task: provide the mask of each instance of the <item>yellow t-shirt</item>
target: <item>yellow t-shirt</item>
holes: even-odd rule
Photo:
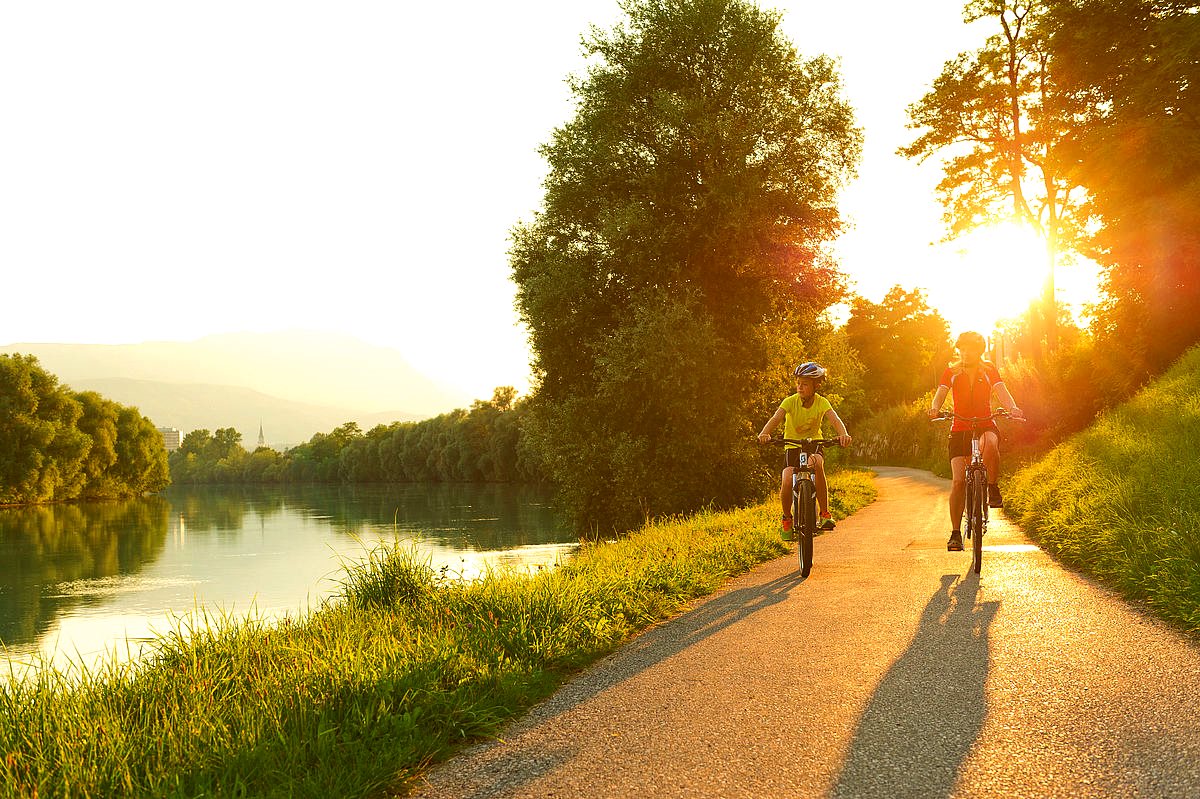
[[[780,406],[785,412],[784,437],[790,439],[818,438],[822,436],[821,426],[826,412],[832,410],[830,402],[823,395],[815,394],[810,408],[804,407],[799,394],[793,394],[783,400]],[[784,445],[788,449],[795,448],[794,445]]]

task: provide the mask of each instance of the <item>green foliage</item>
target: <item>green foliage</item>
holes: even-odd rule
[[[752,508],[651,524],[617,543],[587,545],[566,564],[532,574],[496,570],[472,582],[449,579],[404,544],[381,547],[347,571],[342,597],[301,618],[271,626],[257,618],[198,617],[182,620],[144,663],[112,664],[70,675],[47,670],[0,687],[0,796],[220,796],[347,797],[398,793],[419,771],[468,742],[495,735],[503,723],[551,693],[565,676],[597,659],[645,627],[681,609],[686,601],[712,592],[729,577],[786,551],[778,536],[774,502]],[[830,476],[835,508],[850,513],[873,497],[869,476],[851,472]]]
[[[931,422],[927,413],[933,392],[929,390],[924,397],[909,403],[888,407],[871,415],[856,425],[854,432],[854,445],[848,456],[856,463],[879,465],[906,466],[925,469],[945,477],[949,477],[949,465],[947,451],[947,426]]]
[[[1163,617],[1200,632],[1200,501],[1195,489],[1195,454],[1200,448],[1200,349],[1193,349],[1165,374],[1130,401],[1101,415],[1095,423],[1013,477],[1005,498],[1008,512],[1047,550],[1122,591],[1126,596],[1146,603]]]
[[[801,59],[779,31],[778,17],[740,0],[702,0],[686,3],[634,0],[624,5],[626,22],[609,33],[595,30],[584,46],[593,63],[585,77],[571,79],[578,113],[541,149],[550,166],[542,211],[514,230],[511,259],[522,319],[529,326],[539,384],[528,427],[530,445],[559,479],[564,503],[579,530],[629,530],[649,516],[740,501],[758,490],[752,426],[783,397],[776,384],[788,371],[787,350],[815,349],[818,332],[801,335],[842,292],[841,279],[819,248],[840,229],[833,196],[857,161],[861,141],[829,58]]]
[[[318,433],[308,442],[282,453],[263,447],[249,453],[241,446],[239,433],[230,427],[211,433],[203,429],[189,432],[169,460],[172,479],[181,484],[424,482],[428,481],[533,482],[544,479],[537,459],[525,448],[522,434],[526,405],[511,387],[497,387],[491,400],[476,400],[468,411],[460,409],[424,421],[380,425],[365,433],[352,421],[326,433]]]
[[[1159,372],[1200,339],[1200,125],[1200,3],[1177,0],[1063,0],[1053,7],[1051,44],[1058,84],[1070,103],[1075,122],[1067,154],[1079,182],[1087,189],[1089,222],[1093,231],[1085,251],[1105,268],[1103,287],[1108,297],[1098,306],[1094,328],[1099,347],[1124,366],[1117,378],[1124,396]]]
[[[77,393],[59,384],[56,377],[42,369],[34,356],[0,355],[0,504],[24,504],[87,498],[91,499],[132,497],[162,489],[169,481],[162,438],[152,424],[135,409],[121,406],[92,392]]]
[[[948,325],[938,312],[930,308],[920,290],[907,291],[895,285],[878,305],[860,297],[853,300],[845,328],[848,345],[856,351],[864,366],[863,387],[867,409],[873,411],[907,402],[921,395],[938,380],[952,351]]]

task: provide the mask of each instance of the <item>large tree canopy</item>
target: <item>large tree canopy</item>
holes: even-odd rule
[[[934,386],[951,351],[948,324],[937,311],[930,308],[920,290],[907,291],[895,285],[879,304],[860,297],[853,300],[845,328],[848,343],[858,354],[864,365],[863,389],[867,407],[873,411],[915,400]]]
[[[568,508],[581,528],[625,529],[651,515],[742,500],[752,488],[757,454],[750,443],[752,428],[774,409],[784,363],[815,347],[815,335],[804,336],[817,314],[843,294],[841,277],[823,255],[821,245],[840,230],[834,195],[857,163],[861,141],[831,59],[802,59],[779,31],[779,17],[740,0],[629,0],[624,23],[608,33],[594,29],[584,45],[593,66],[570,83],[577,98],[577,114],[541,149],[550,166],[542,209],[531,222],[514,228],[511,258],[521,316],[530,331],[538,388],[528,428],[561,483]]]
[[[1095,229],[1087,253],[1104,266],[1106,298],[1096,317],[1099,343],[1105,351],[1118,353],[1125,366],[1119,372],[1137,381],[1164,368],[1186,348],[1200,339],[1200,2],[1176,0],[1059,0],[1054,9],[1051,42],[1058,84],[1072,104],[1074,122],[1068,150],[1077,178],[1088,191],[1087,209]]]
[[[945,155],[944,176],[938,187],[951,237],[989,223],[1010,219],[1034,227],[1045,241],[1047,256],[1045,335],[1052,348],[1055,338],[1054,267],[1064,247],[1074,242],[1079,226],[1079,185],[1060,152],[1070,116],[1058,87],[1047,38],[1047,17],[1054,0],[967,0],[963,14],[965,22],[987,21],[993,31],[979,49],[946,62],[931,90],[909,108],[910,126],[920,132],[918,138],[899,153],[922,160],[936,154]]]
[[[0,504],[19,504],[87,498],[116,498],[136,496],[161,489],[168,484],[167,459],[162,437],[152,423],[135,409],[121,406],[92,392],[77,393],[58,383],[57,377],[43,370],[34,356],[0,355]]]

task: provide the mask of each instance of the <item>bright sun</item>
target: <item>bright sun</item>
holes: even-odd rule
[[[927,289],[928,303],[940,312],[950,325],[952,335],[970,328],[989,336],[999,321],[1019,316],[1027,310],[1031,302],[1043,296],[1048,275],[1047,257],[1043,240],[1032,228],[1010,222],[983,227],[936,248],[931,271],[938,273]],[[1089,262],[1065,267],[1060,264],[1055,273],[1056,296],[1060,304],[1066,303],[1078,320],[1085,303],[1095,302],[1097,295],[1095,265]]]

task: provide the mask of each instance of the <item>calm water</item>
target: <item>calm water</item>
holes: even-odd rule
[[[361,562],[371,545],[400,538],[414,541],[436,568],[445,565],[469,578],[491,563],[531,568],[567,557],[577,544],[550,508],[548,492],[539,488],[485,485],[409,485],[405,486],[270,488],[176,488],[142,500],[0,510],[0,637],[8,663],[22,664],[43,656],[61,666],[71,662],[94,663],[110,651],[123,658],[136,653],[138,643],[172,628],[172,620],[198,610],[237,616],[295,617],[338,592],[346,563]]]

